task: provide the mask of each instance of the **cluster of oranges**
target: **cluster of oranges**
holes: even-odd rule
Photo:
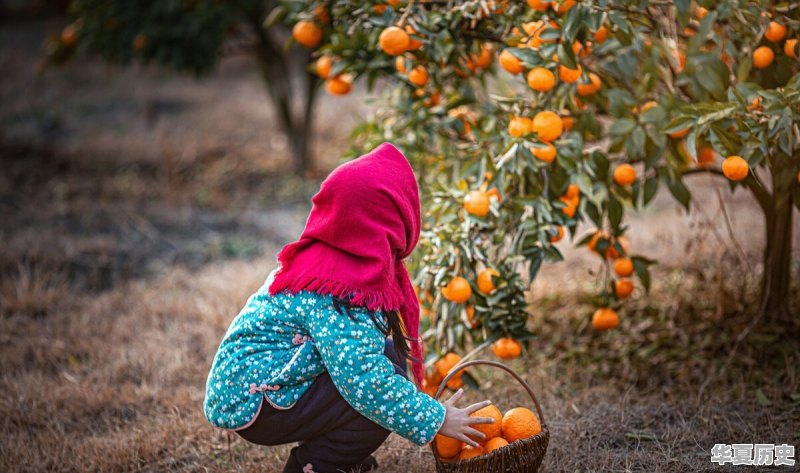
[[[775,53],[770,45],[764,45],[755,49],[752,54],[753,66],[759,69],[764,69],[770,66],[774,62]],[[777,21],[770,21],[764,33],[764,39],[777,46],[786,38],[787,32],[786,26]],[[798,39],[794,38],[786,40],[783,46],[783,51],[788,57],[797,59],[798,55]]]
[[[435,437],[436,450],[441,461],[446,463],[474,458],[504,447],[512,443],[532,437],[540,433],[542,429],[539,419],[532,410],[522,407],[511,408],[504,415],[495,405],[490,405],[473,413],[470,417],[488,417],[494,419],[492,424],[473,424],[472,427],[486,436],[482,439],[472,439],[479,443],[478,447],[469,446],[458,440],[439,434]]]

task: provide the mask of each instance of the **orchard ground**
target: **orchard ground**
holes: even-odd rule
[[[346,147],[349,130],[371,108],[361,90],[344,99],[321,96],[312,148],[319,172],[306,181],[286,178],[288,147],[278,132],[255,67],[245,58],[226,58],[217,74],[200,81],[153,70],[119,69],[83,60],[39,74],[43,33],[49,24],[33,23],[4,27],[0,34],[0,161],[0,213],[3,217],[0,269],[0,471],[273,471],[280,467],[289,447],[260,448],[209,427],[200,412],[206,373],[217,345],[232,317],[274,265],[274,253],[301,231],[310,195]],[[530,292],[531,330],[539,335],[513,365],[538,392],[552,436],[545,471],[719,471],[708,459],[714,443],[800,443],[800,322],[795,318],[771,326],[755,323],[762,227],[756,205],[744,191],[731,195],[722,179],[698,174],[689,181],[695,199],[688,215],[667,195],[629,220],[631,249],[658,260],[650,295],[638,288],[623,312],[621,328],[605,334],[593,331],[589,322],[597,257],[561,241],[567,261],[545,267]],[[393,436],[377,453],[383,472],[434,470],[431,452]],[[486,390],[469,394],[470,399],[490,398],[502,409],[528,404],[522,391],[496,373],[479,371]],[[794,242],[793,271],[797,275],[800,244]],[[793,308],[800,308],[800,288],[793,287]]]

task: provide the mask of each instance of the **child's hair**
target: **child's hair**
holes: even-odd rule
[[[414,341],[405,335],[402,320],[398,311],[389,311],[385,312],[387,323],[384,324],[375,318],[375,313],[370,311],[370,317],[382,333],[386,336],[391,336],[395,352],[400,359],[411,359],[412,362],[419,361],[414,358],[410,357],[408,341]],[[354,318],[350,311],[354,307],[348,299],[333,297],[333,305],[335,310],[340,314],[344,311],[349,317]]]

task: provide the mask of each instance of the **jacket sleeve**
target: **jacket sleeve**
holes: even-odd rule
[[[357,411],[379,425],[419,445],[424,445],[431,441],[444,421],[445,407],[431,397],[417,390],[414,384],[402,375],[396,373],[391,360],[384,354],[385,338],[366,309],[354,308],[341,314],[335,311],[330,303],[330,298],[322,298],[319,304],[308,314],[307,328],[315,346],[319,352],[334,384],[345,400]]]

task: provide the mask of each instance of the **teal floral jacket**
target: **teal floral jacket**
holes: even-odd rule
[[[290,409],[311,385],[316,377],[326,371],[345,400],[358,412],[385,428],[419,445],[430,442],[444,421],[445,409],[440,403],[420,391],[406,378],[396,373],[390,359],[384,355],[385,338],[366,308],[352,308],[350,317],[340,314],[334,309],[332,297],[304,291],[293,295],[286,293],[270,296],[268,289],[272,279],[272,275],[250,299],[231,324],[221,343],[213,362],[207,382],[204,412],[209,422],[220,428],[236,430],[249,426],[259,413],[263,400],[278,409]],[[376,320],[385,320],[381,312],[373,313]]]

